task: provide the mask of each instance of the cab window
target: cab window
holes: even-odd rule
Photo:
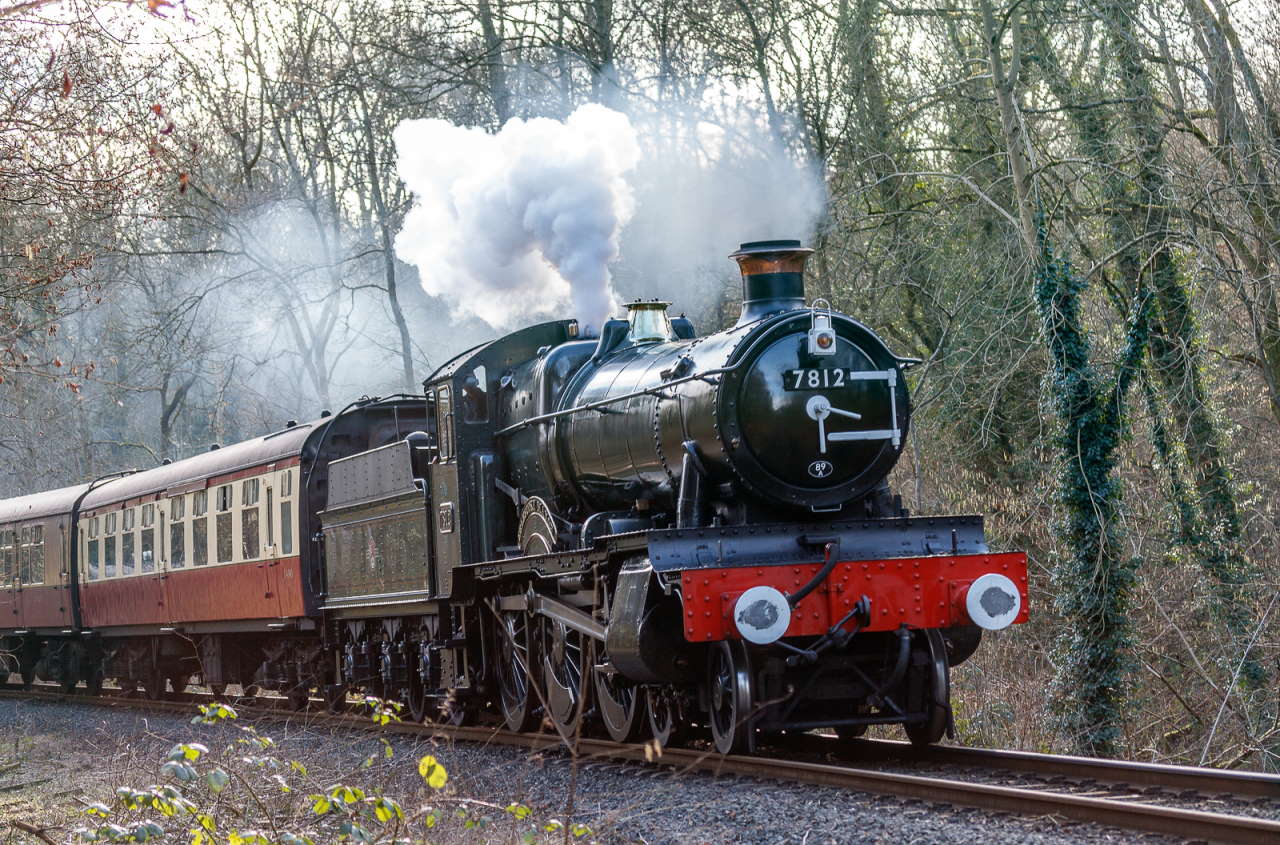
[[[451,392],[449,386],[442,386],[437,389],[436,400],[438,455],[441,460],[446,460],[453,455],[453,417],[451,399]]]

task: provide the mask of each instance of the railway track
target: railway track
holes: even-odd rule
[[[434,736],[462,742],[509,745],[544,751],[560,750],[582,761],[616,761],[645,766],[663,766],[678,773],[699,772],[811,784],[1027,816],[1045,816],[1204,841],[1276,845],[1280,840],[1280,821],[1242,814],[1209,812],[1168,805],[1161,799],[1226,796],[1237,802],[1267,805],[1280,812],[1280,777],[1255,773],[1019,752],[940,746],[921,752],[904,743],[867,739],[847,746],[819,737],[806,737],[804,756],[832,757],[838,747],[843,758],[840,762],[720,755],[712,751],[671,747],[655,755],[653,747],[580,737],[569,747],[555,734],[516,734],[493,727],[465,727],[397,722],[378,727],[365,717],[312,711],[292,712],[271,706],[237,704],[243,716],[420,736]],[[1073,785],[1105,784],[1139,794],[1122,798],[1082,795],[1043,786],[1012,786],[954,777],[885,771],[871,766],[872,761],[882,765],[885,760],[1031,775]],[[98,698],[0,686],[0,697],[56,701],[189,714],[194,703],[207,697],[189,695],[175,701],[152,701],[107,694]]]

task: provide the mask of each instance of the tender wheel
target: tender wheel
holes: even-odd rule
[[[681,701],[671,687],[649,687],[645,688],[647,722],[650,735],[662,748],[679,746],[683,740],[686,726],[684,710]]]
[[[712,647],[708,662],[708,680],[710,707],[710,725],[715,747],[722,754],[754,751],[754,736],[750,721],[753,700],[752,679],[749,655],[744,644],[737,640],[720,642]]]
[[[904,729],[912,745],[921,747],[937,743],[944,737],[947,728],[950,709],[949,696],[949,673],[945,643],[939,631],[933,628],[923,632],[929,660],[925,686],[924,705],[929,717],[926,721],[904,725]]]
[[[645,695],[639,687],[615,672],[611,673],[596,671],[595,676],[595,686],[600,714],[610,738],[616,742],[627,743],[638,740],[647,724],[645,716]]]
[[[180,674],[176,675],[172,675],[167,679],[175,696],[180,694],[186,691],[190,684],[191,674]]]
[[[416,675],[410,678],[408,687],[402,693],[408,714],[413,722],[419,724],[423,723],[430,714],[430,709],[423,685]]]
[[[90,669],[85,680],[85,696],[96,697],[101,695],[104,681],[104,673],[100,666]]]
[[[309,704],[310,698],[310,688],[303,686],[292,690],[287,694],[287,699],[289,707],[292,711],[297,712],[305,710]]]
[[[495,670],[498,684],[501,711],[507,728],[515,732],[529,731],[536,727],[538,702],[535,645],[536,639],[533,635],[531,617],[524,610],[499,611],[495,641],[498,654]]]
[[[438,706],[436,719],[437,723],[453,727],[459,727],[474,724],[476,715],[474,708],[470,707],[450,695]]]
[[[347,689],[345,685],[339,684],[326,684],[323,689],[323,698],[327,712],[335,714],[344,712],[347,708]]]
[[[154,701],[160,700],[164,698],[167,690],[165,675],[158,669],[152,669],[143,680],[143,688],[146,699]]]
[[[542,650],[542,662],[547,711],[557,729],[563,737],[571,737],[578,733],[583,713],[585,651],[582,635],[557,621],[548,619],[542,626],[544,632]]]
[[[261,692],[261,688],[256,684],[247,684],[242,687],[242,693],[239,700],[246,705],[251,706],[257,703],[257,699]]]
[[[224,683],[220,683],[216,684],[209,684],[208,687],[213,697],[220,700],[225,698],[227,685]]]

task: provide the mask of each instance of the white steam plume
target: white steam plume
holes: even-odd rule
[[[608,265],[618,256],[620,231],[633,214],[634,200],[626,176],[639,163],[640,148],[628,117],[598,105],[583,105],[563,122],[544,118],[510,120],[496,135],[434,119],[404,121],[394,130],[398,172],[416,198],[394,243],[397,256],[417,267],[426,293],[443,297],[457,313],[475,315],[497,328],[529,323],[539,316],[558,314],[568,303],[584,326],[598,328],[617,307]]]

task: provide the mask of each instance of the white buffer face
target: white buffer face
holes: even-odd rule
[[[1020,592],[1012,580],[1005,576],[997,573],[987,573],[974,580],[967,591],[965,601],[967,612],[974,623],[987,630],[1000,630],[1009,626],[1019,614],[1021,605]]]
[[[735,603],[733,614],[734,623],[744,639],[750,642],[762,645],[777,641],[788,629],[791,618],[791,609],[784,594],[772,586],[758,585],[745,591]]]

